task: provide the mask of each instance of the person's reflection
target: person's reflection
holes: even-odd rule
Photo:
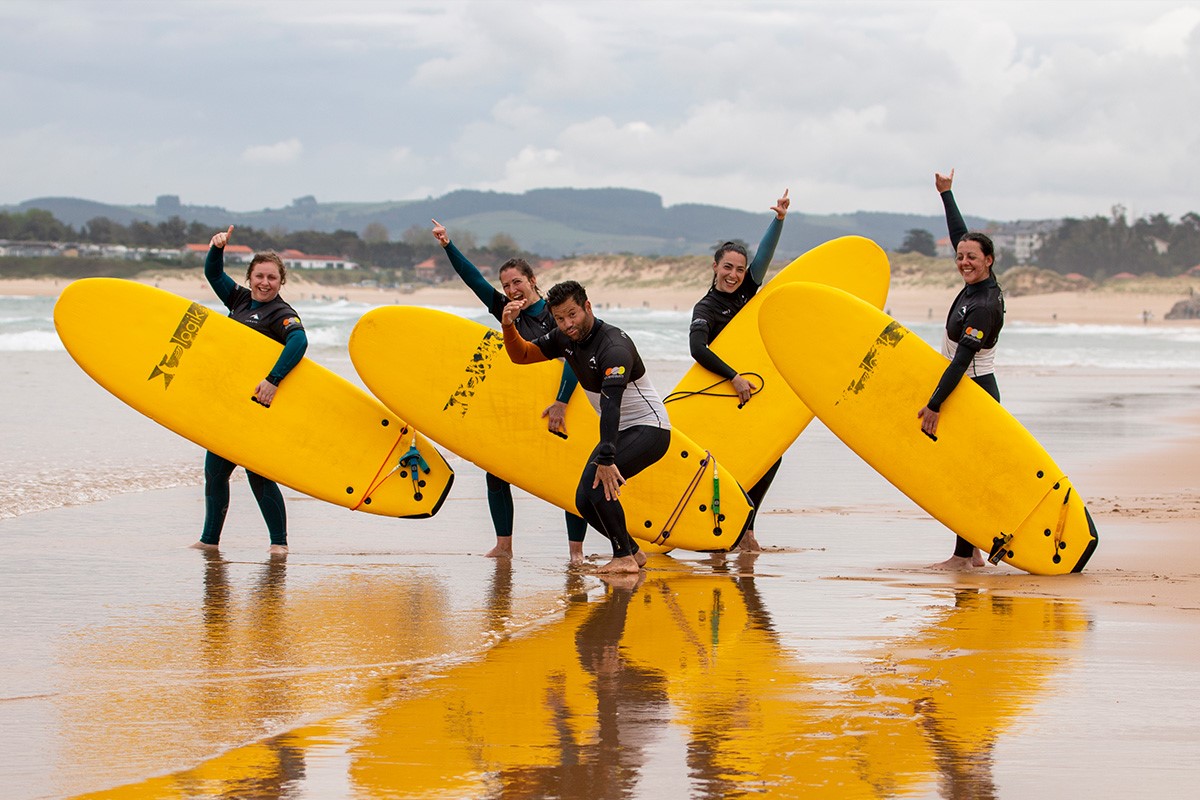
[[[670,720],[665,676],[657,670],[636,666],[625,657],[621,646],[632,598],[645,576],[612,574],[600,577],[609,587],[608,595],[576,630],[575,641],[579,664],[592,676],[596,702],[596,741],[582,745],[575,737],[565,689],[561,682],[548,686],[545,703],[552,710],[560,765],[550,768],[518,767],[501,770],[504,797],[625,798],[633,795],[646,760],[644,749]]]
[[[232,592],[229,584],[228,565],[218,551],[202,551],[204,559],[202,618],[203,624],[202,648],[207,668],[210,672],[224,667],[230,657],[232,614]]]
[[[486,630],[495,635],[498,642],[509,638],[508,625],[511,618],[513,597],[512,596],[513,581],[512,560],[508,558],[495,558],[493,573],[487,596],[486,611],[487,617]]]
[[[939,776],[940,793],[943,800],[991,800],[998,796],[993,775],[993,752],[998,731],[990,728],[982,738],[967,740],[954,734],[947,722],[953,720],[954,712],[945,710],[933,696],[924,696],[913,701],[913,707],[922,730],[927,738]],[[1012,598],[1002,596],[984,595],[979,589],[955,589],[954,611],[947,624],[953,624],[955,615],[980,614],[989,602],[992,614],[1003,617],[1012,617]]]

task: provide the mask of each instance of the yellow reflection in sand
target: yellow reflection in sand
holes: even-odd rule
[[[1074,602],[961,590],[918,634],[884,643],[856,669],[804,661],[802,640],[781,643],[751,575],[695,574],[673,567],[611,585],[599,600],[577,592],[550,624],[501,640],[480,656],[416,684],[380,680],[357,711],[232,751],[190,770],[95,796],[117,798],[321,794],[316,772],[337,773],[344,793],[359,797],[634,797],[648,779],[671,778],[695,797],[762,793],[772,797],[842,798],[927,795],[936,784],[945,797],[993,797],[991,752],[1002,734],[1049,692],[1086,634],[1087,622]]]

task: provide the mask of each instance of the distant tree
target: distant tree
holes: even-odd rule
[[[522,252],[515,238],[506,233],[498,232],[489,241],[487,249],[492,252],[498,260],[503,261],[517,256]]]
[[[1095,278],[1099,275],[1109,276],[1124,271],[1142,272],[1163,270],[1165,262],[1158,254],[1148,230],[1129,225],[1125,217],[1125,209],[1115,205],[1109,218],[1098,216],[1086,219],[1065,219],[1062,224],[1038,249],[1038,263],[1061,273],[1077,272]]]
[[[56,219],[51,212],[39,209],[30,209],[23,213],[12,215],[12,229],[8,238],[27,241],[63,241],[76,237],[73,229]]]
[[[364,242],[371,244],[385,243],[389,241],[390,235],[388,228],[380,222],[371,222],[363,230],[361,237]]]
[[[205,224],[198,221],[193,221],[188,226],[186,234],[187,243],[206,243],[216,231],[211,229],[211,226]]]
[[[180,216],[172,216],[167,220],[157,225],[159,238],[157,244],[170,247],[180,247],[187,243],[187,224]]]
[[[128,231],[125,227],[106,217],[97,217],[88,221],[81,231],[81,237],[92,243],[101,244],[122,243],[128,239]]]
[[[157,227],[151,223],[143,220],[135,220],[128,227],[129,235],[129,239],[125,244],[141,247],[151,247],[157,245],[159,233]]]
[[[1195,212],[1189,212],[1182,217],[1178,225],[1174,226],[1169,237],[1169,249],[1167,255],[1167,261],[1173,274],[1178,274],[1200,264],[1200,216]]]
[[[932,257],[937,256],[936,241],[932,233],[924,229],[908,229],[898,252],[903,253],[915,252]]]

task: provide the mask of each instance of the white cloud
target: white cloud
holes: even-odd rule
[[[298,138],[292,138],[272,144],[250,146],[243,151],[241,158],[243,162],[259,165],[276,165],[293,163],[298,160],[303,150],[302,144]]]
[[[1189,0],[1091,3],[986,1],[963,4],[870,0],[837,4],[752,0],[736,3],[572,3],[513,0],[467,2],[220,3],[221,26],[212,26],[213,4],[180,0],[147,13],[144,3],[75,4],[68,14],[47,3],[0,3],[0,102],[21,112],[0,119],[0,203],[55,193],[121,203],[148,202],[165,191],[191,202],[257,209],[311,193],[323,200],[403,199],[465,188],[517,191],[544,186],[627,186],[660,193],[667,203],[703,202],[760,210],[786,186],[814,214],[859,209],[938,213],[931,187],[932,171],[955,167],[971,213],[1000,219],[1103,213],[1115,202],[1177,215],[1197,207],[1192,188],[1200,181],[1200,134],[1187,124],[1190,98],[1200,96],[1200,2]],[[303,136],[246,143],[246,130],[275,130],[300,122]],[[257,169],[222,170],[230,155]]]
[[[1152,55],[1164,57],[1177,57],[1186,55],[1194,39],[1197,28],[1200,24],[1200,9],[1193,7],[1179,7],[1169,11],[1147,25],[1133,30],[1129,38],[1130,47]]]

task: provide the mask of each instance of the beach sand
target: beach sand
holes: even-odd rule
[[[28,493],[59,485],[71,500],[0,518],[0,720],[0,783],[11,798],[220,796],[275,797],[714,797],[760,793],[772,797],[1189,797],[1200,774],[1200,727],[1191,698],[1200,690],[1200,457],[1196,375],[1165,371],[1024,367],[1001,376],[1006,406],[1039,438],[1085,496],[1102,538],[1084,573],[1047,579],[996,566],[964,574],[926,568],[949,554],[953,537],[814,422],[789,451],[758,521],[761,555],[675,553],[652,558],[640,586],[614,585],[566,570],[561,513],[517,490],[516,559],[483,559],[492,539],[481,471],[455,455],[456,487],[438,516],[427,520],[391,520],[351,513],[287,491],[292,554],[268,560],[266,533],[244,480],[236,480],[220,557],[189,550],[203,514],[199,449],[137,415],[90,381],[64,353],[4,353],[1,478],[28,480]],[[1010,321],[1140,325],[1146,296],[1013,298]],[[892,314],[914,323],[944,312],[953,290],[894,291]],[[593,295],[598,303],[687,309],[697,292],[660,289]],[[470,293],[446,287],[388,299],[372,290],[346,290],[355,301],[472,305]],[[687,364],[655,361],[648,366],[658,388],[673,386]],[[0,294],[54,293],[40,285],[0,284]],[[585,545],[593,560],[604,556],[605,541],[592,532]],[[210,302],[207,286],[163,285]],[[344,355],[322,362],[350,378],[353,371]]]

